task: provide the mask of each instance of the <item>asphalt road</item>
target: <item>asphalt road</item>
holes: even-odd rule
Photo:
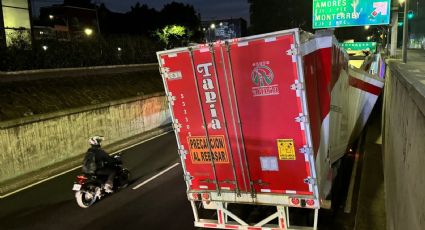
[[[115,229],[126,230],[139,229],[148,230],[152,229],[183,230],[197,229],[193,226],[193,214],[185,193],[186,188],[182,176],[182,169],[179,165],[155,179],[137,189],[132,189],[162,170],[179,162],[174,133],[169,133],[136,146],[123,152],[122,157],[124,166],[131,170],[133,182],[129,187],[107,197],[88,209],[82,209],[76,204],[73,191],[71,191],[75,176],[80,173],[81,168],[0,200],[0,230],[27,229],[36,230],[77,229]],[[319,215],[319,230],[334,229],[353,229],[355,213],[345,214],[343,210],[351,170],[353,155],[348,155],[342,162],[344,170],[340,174],[342,183],[336,191],[337,197],[334,211],[320,210]],[[309,217],[313,218],[310,210],[300,209],[291,209],[289,218],[303,223]],[[267,210],[260,207],[250,210],[250,212],[260,214]]]
[[[75,176],[80,173],[80,169],[71,172],[8,197],[0,200],[0,229],[4,230],[21,229],[41,230],[56,229],[176,229],[194,229],[192,211],[189,203],[186,199],[185,190],[186,189],[182,176],[182,168],[178,166],[136,190],[131,189],[163,169],[178,162],[175,138],[173,132],[144,143],[123,152],[122,157],[125,167],[129,168],[135,181],[128,187],[111,196],[107,197],[88,209],[83,209],[77,206],[74,198],[74,194],[71,190]]]

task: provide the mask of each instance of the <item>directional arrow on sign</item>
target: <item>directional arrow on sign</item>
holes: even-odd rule
[[[382,16],[383,15],[387,15],[388,6],[388,2],[374,2],[373,5],[374,9],[375,8],[374,12],[371,13],[375,16],[379,14],[380,12]]]

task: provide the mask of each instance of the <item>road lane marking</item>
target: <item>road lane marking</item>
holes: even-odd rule
[[[171,130],[169,131],[168,131],[164,133],[152,137],[137,143],[126,147],[122,149],[116,151],[110,154],[113,155],[114,155],[118,153],[134,147],[136,146],[144,143],[157,138],[172,132],[175,130]]]
[[[352,202],[353,192],[356,178],[357,170],[359,159],[359,153],[357,152],[356,151],[354,163],[352,170],[350,182],[348,191],[347,198],[345,204],[344,212],[346,213],[350,213],[351,212]]]
[[[155,175],[145,181],[134,187],[131,189],[135,190],[143,186],[153,180],[167,172],[179,165],[181,163],[176,163],[162,171]]]
[[[11,192],[4,195],[0,195],[0,199],[2,199],[22,191],[40,184],[50,180],[68,173],[78,169],[82,167],[81,165],[79,166],[78,166],[60,173],[44,179],[42,180],[26,186],[24,187]],[[132,145],[116,151],[113,152],[109,155],[116,155],[116,154],[144,143],[149,141],[167,134],[171,132],[173,132],[173,130],[172,130],[147,139]]]

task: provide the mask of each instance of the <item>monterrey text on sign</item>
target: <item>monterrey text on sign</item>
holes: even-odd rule
[[[313,0],[313,28],[322,28],[343,27],[352,26],[375,25],[389,24],[390,12],[391,4],[390,0],[318,0]]]

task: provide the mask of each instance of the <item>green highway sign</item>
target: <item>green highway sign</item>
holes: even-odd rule
[[[313,28],[316,29],[323,28],[344,27],[353,26],[376,25],[389,24],[390,18],[391,0],[313,0]]]
[[[350,42],[352,43],[346,42],[348,43],[340,43],[341,47],[348,51],[356,51],[365,50],[369,51],[373,53],[376,51],[377,43],[375,42]]]

